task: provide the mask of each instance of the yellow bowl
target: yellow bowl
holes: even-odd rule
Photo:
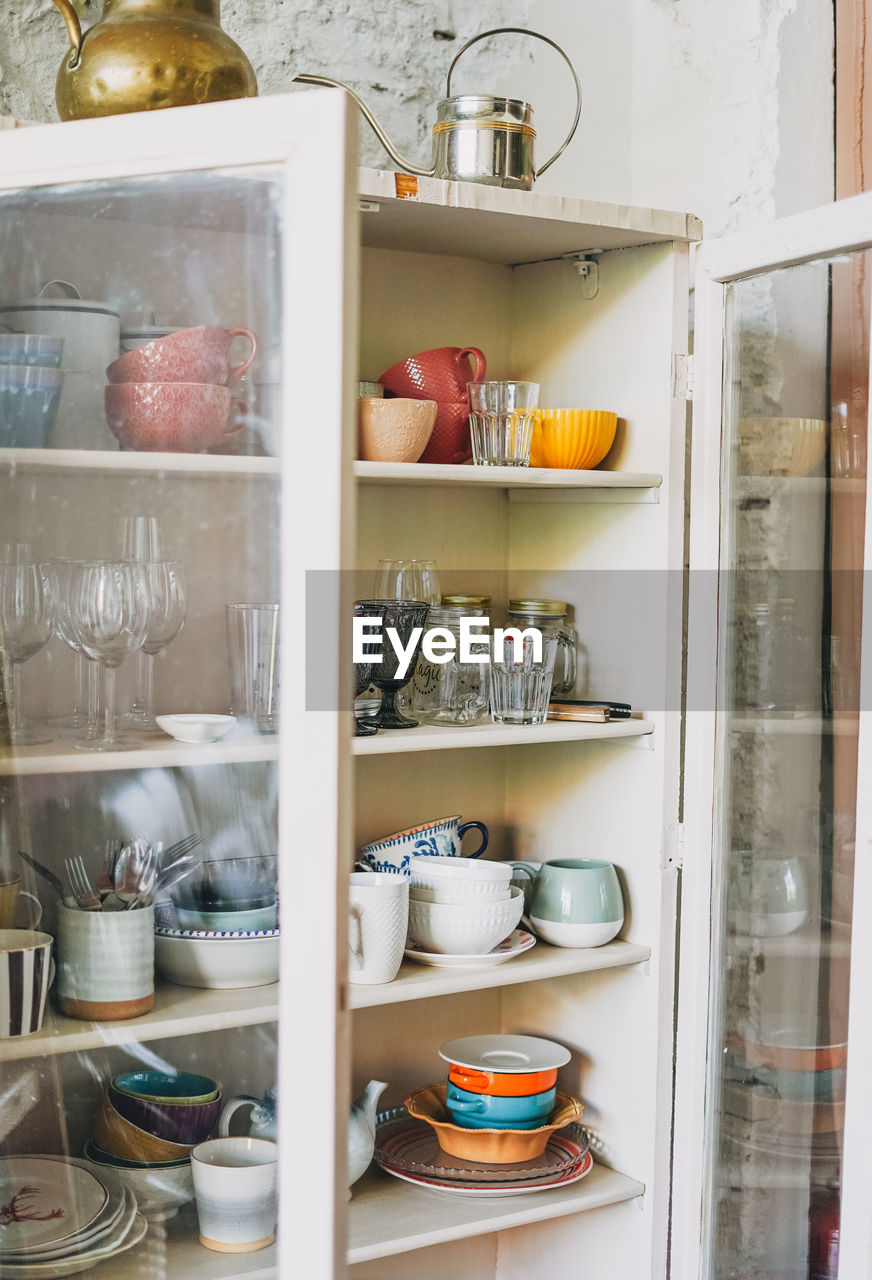
[[[615,437],[617,426],[617,414],[605,411],[574,409],[539,409],[534,422],[529,466],[577,470],[594,468],[609,452]]]
[[[487,1164],[506,1164],[536,1159],[543,1153],[552,1134],[574,1121],[582,1114],[583,1106],[578,1100],[557,1092],[555,1108],[547,1124],[535,1129],[469,1129],[454,1124],[446,1105],[447,1083],[441,1082],[423,1087],[405,1099],[405,1105],[410,1115],[427,1122],[433,1127],[440,1147],[445,1153],[460,1158]]]

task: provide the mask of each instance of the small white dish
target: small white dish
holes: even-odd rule
[[[530,1036],[493,1034],[465,1037],[445,1043],[438,1050],[439,1056],[449,1063],[475,1070],[502,1073],[522,1073],[550,1070],[564,1066],[571,1060],[571,1053],[564,1045],[542,1038]]]
[[[156,716],[156,722],[164,732],[180,742],[191,744],[199,744],[215,742],[228,733],[236,723],[236,716],[211,713],[180,713]]]
[[[515,929],[510,936],[502,941],[491,951],[484,955],[456,955],[428,952],[415,943],[409,943],[405,949],[405,956],[420,963],[436,967],[455,967],[488,968],[502,963],[526,952],[536,944],[536,938],[524,929]]]

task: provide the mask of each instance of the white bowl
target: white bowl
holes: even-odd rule
[[[510,864],[453,857],[417,856],[409,859],[410,889],[447,890],[461,889],[464,896],[473,897],[506,898],[513,872]]]
[[[268,985],[279,980],[279,934],[275,931],[252,934],[196,934],[158,930],[155,935],[155,965],[157,972],[170,981],[179,985],[212,989],[236,989]]]
[[[520,920],[524,905],[522,889],[512,886],[508,901],[495,902],[488,899],[462,904],[430,903],[410,900],[408,933],[412,940],[429,951],[444,954],[480,955],[490,952],[497,944],[510,935]]]
[[[143,1216],[150,1221],[162,1221],[175,1217],[180,1207],[194,1199],[193,1181],[190,1162],[166,1165],[160,1168],[125,1168],[97,1159],[89,1142],[85,1149],[85,1159],[97,1173],[98,1177],[108,1168],[132,1193]]]
[[[209,713],[182,713],[156,716],[156,723],[169,735],[183,743],[199,744],[215,742],[226,734],[236,723],[235,716]]]
[[[432,887],[419,886],[413,881],[410,890],[410,901],[450,904],[461,904],[481,902],[504,902],[510,899],[510,885],[495,881],[480,881],[458,882],[444,879]]]

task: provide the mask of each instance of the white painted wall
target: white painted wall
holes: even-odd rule
[[[399,147],[421,163],[429,158],[429,131],[450,61],[464,40],[492,25],[534,26],[566,46],[581,73],[586,102],[581,129],[567,154],[541,181],[542,189],[628,203],[690,210],[702,217],[710,235],[832,199],[832,4],[826,0],[647,0],[377,0],[223,0],[222,24],[244,47],[256,68],[262,93],[284,92],[295,69],[321,72],[348,81],[370,101]],[[54,119],[53,84],[65,47],[65,27],[52,0],[4,0],[0,44],[0,113],[38,120]],[[516,37],[504,37],[470,51],[456,89],[493,89],[528,98],[535,110],[540,164],[561,135],[572,108],[571,83],[556,54],[545,47]],[[364,127],[362,146],[364,163],[383,165],[381,153]],[[100,0],[80,0],[88,14],[99,11]]]

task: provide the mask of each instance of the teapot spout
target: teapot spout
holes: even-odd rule
[[[371,110],[355,91],[345,84],[329,77],[300,73],[292,78],[298,82],[342,89],[353,99],[384,149],[403,172],[422,177],[434,177],[436,172],[435,164],[427,169],[417,166],[401,156],[378,122]],[[62,0],[54,1],[60,5]],[[70,0],[63,0],[66,5]]]
[[[77,65],[82,44],[83,37],[79,18],[70,0],[53,0],[64,17],[73,54],[68,65],[71,69]]]
[[[372,1079],[367,1085],[362,1095],[354,1104],[355,1108],[370,1121],[374,1124],[377,1106],[382,1095],[388,1083]]]

